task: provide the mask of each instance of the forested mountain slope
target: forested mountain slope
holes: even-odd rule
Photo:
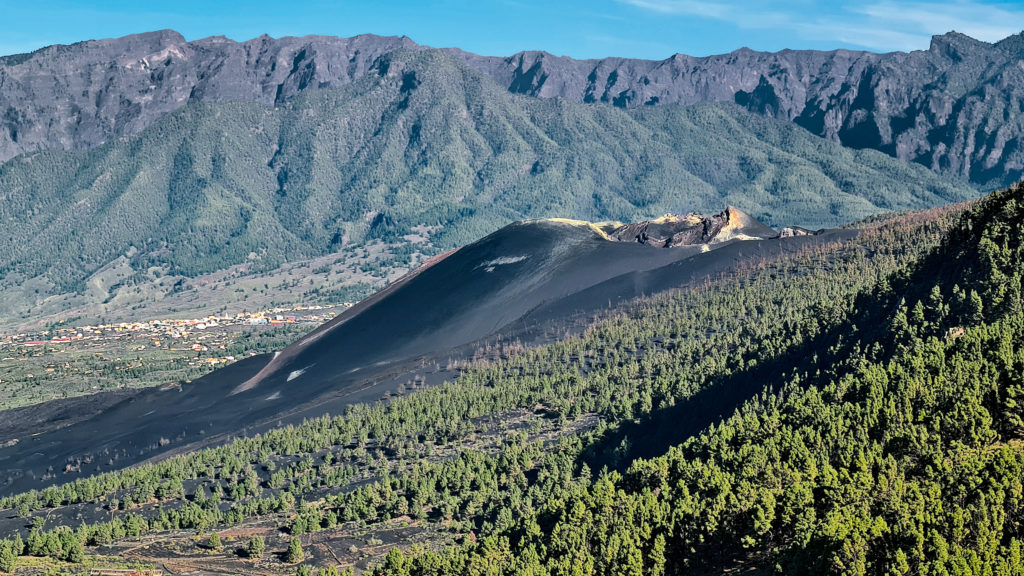
[[[826,245],[625,308],[575,338],[467,370],[453,383],[390,400],[205,451],[0,501],[19,515],[4,524],[25,538],[3,546],[29,554],[72,558],[85,546],[113,545],[131,558],[170,559],[159,550],[143,551],[131,540],[145,533],[181,543],[172,556],[209,564],[208,553],[174,534],[179,529],[207,532],[241,525],[279,551],[295,538],[310,552],[303,569],[371,565],[340,543],[355,533],[383,534],[397,523],[433,538],[425,548],[400,541],[386,557],[374,556],[382,574],[669,574],[722,572],[884,574],[898,573],[1021,574],[1024,454],[1021,406],[1024,312],[1021,297],[1024,188],[1015,187],[963,206],[874,223],[853,242]],[[219,557],[232,571],[289,569],[279,561]],[[90,512],[101,499],[115,499],[109,510]]]
[[[567,216],[591,220],[638,220],[671,212],[716,211],[728,203],[769,224],[822,227],[884,211],[930,207],[974,196],[974,189],[872,151],[852,151],[818,138],[795,126],[749,114],[729,104],[632,110],[514,96],[442,51],[396,51],[378,59],[363,77],[339,89],[307,92],[273,109],[246,102],[190,105],[141,132],[87,151],[27,154],[0,166],[0,273],[4,287],[35,286],[22,301],[9,303],[4,315],[13,316],[58,293],[80,291],[91,274],[122,256],[133,271],[121,284],[145,283],[167,274],[188,277],[245,263],[256,269],[270,269],[286,261],[328,254],[368,239],[399,240],[420,224],[435,227],[431,239],[440,249],[461,245],[522,217]]]
[[[844,50],[826,52],[795,50],[767,53],[741,49],[728,54],[700,58],[677,54],[660,61],[613,58],[578,60],[530,50],[507,57],[485,57],[450,48],[448,53],[513,93],[581,102],[599,102],[627,108],[706,102],[735,102],[754,112],[795,123],[822,137],[856,148],[869,148],[986,186],[1008,185],[1024,171],[1021,107],[1024,73],[1018,64],[1024,51],[1020,34],[991,45],[954,32],[934,38],[927,50],[881,54]],[[367,35],[350,38],[315,36],[275,39],[264,36],[240,43],[219,36],[188,42],[175,31],[163,31],[48,48],[0,59],[0,160],[43,149],[84,149],[140,131],[188,104],[245,101],[278,106],[299,93],[349,84],[373,70],[379,59],[397,49],[424,49],[408,39]]]
[[[953,228],[936,250],[902,272],[819,316],[806,344],[796,349],[815,354],[810,362],[795,360],[795,374],[762,381],[767,388],[729,417],[673,447],[663,456],[632,461],[624,471],[553,481],[526,503],[506,499],[521,515],[496,522],[494,533],[482,542],[446,553],[389,557],[384,574],[453,574],[489,563],[501,566],[499,573],[683,574],[736,564],[789,574],[1021,574],[1024,569],[1024,357],[1024,266],[1024,187],[1017,186],[984,199]],[[651,438],[623,433],[622,447]],[[798,322],[779,331],[798,334],[809,327]],[[763,365],[773,358],[758,355],[746,361]]]

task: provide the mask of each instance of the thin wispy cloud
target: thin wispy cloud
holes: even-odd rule
[[[768,10],[761,8],[753,10],[739,2],[734,3],[726,2],[705,2],[698,0],[618,0],[622,3],[646,10],[666,15],[689,16],[700,17],[727,22],[731,22],[743,28],[765,28],[786,25],[790,20],[790,15],[784,11]]]
[[[645,51],[657,53],[671,53],[672,49],[670,45],[663,42],[639,40],[631,37],[621,37],[612,35],[600,34],[588,34],[584,36],[584,40],[589,43],[596,46],[601,46],[608,50],[608,56],[614,55],[618,50],[623,48],[636,49],[641,49]]]
[[[937,2],[896,2],[889,0],[864,3],[838,3],[830,15],[813,15],[802,1],[776,2],[767,10],[762,2],[737,0],[713,3],[696,0],[618,0],[623,4],[659,14],[705,18],[731,24],[743,29],[785,29],[798,38],[813,40],[834,40],[875,50],[909,50],[926,48],[931,36],[954,30],[984,41],[993,42],[1024,30],[1024,9],[1015,4],[988,2],[976,0],[941,0]]]
[[[987,4],[971,1],[941,2],[898,2],[885,1],[853,9],[861,13],[873,23],[888,23],[891,28],[899,27],[909,33],[926,34],[956,30],[980,40],[992,42],[1020,32],[1024,26],[1024,11],[1019,8],[1009,9],[996,4]]]
[[[823,41],[834,41],[879,51],[907,51],[923,49],[928,47],[931,34],[915,34],[893,29],[878,28],[867,24],[861,24],[830,20],[825,21],[792,23],[792,30],[803,39]]]
[[[624,3],[663,14],[678,14],[700,16],[718,19],[727,19],[733,8],[725,3],[696,1],[692,0],[624,0]]]

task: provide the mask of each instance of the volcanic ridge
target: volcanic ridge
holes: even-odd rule
[[[6,427],[0,440],[0,464],[9,474],[0,494],[14,493],[167,456],[326,413],[342,413],[349,404],[381,400],[416,373],[431,385],[458,376],[456,371],[440,367],[454,359],[468,359],[487,342],[543,343],[572,330],[582,330],[595,315],[638,297],[675,289],[727,273],[749,262],[769,260],[820,243],[853,239],[856,230],[833,230],[787,238],[733,207],[713,216],[686,213],[628,225],[549,219],[516,222],[469,245],[437,257],[277,353],[248,358],[195,381],[148,389],[114,403],[90,402],[97,409],[69,424],[33,422],[29,413],[22,428]]]

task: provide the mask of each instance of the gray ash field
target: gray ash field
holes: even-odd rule
[[[546,333],[562,333],[622,301],[720,277],[732,271],[817,245],[851,239],[857,231],[831,231],[791,238],[776,238],[774,231],[732,208],[716,216],[687,215],[627,226],[555,220],[526,221],[510,225],[466,247],[437,258],[274,355],[254,356],[192,382],[142,391],[86,418],[57,429],[33,423],[5,427],[0,442],[0,466],[6,473],[0,494],[11,494],[176,454],[324,413],[341,413],[348,404],[380,400],[402,383],[452,359],[469,358],[480,344],[494,340],[536,342]],[[436,369],[431,383],[457,374]]]

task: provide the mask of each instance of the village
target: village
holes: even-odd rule
[[[341,304],[307,305],[187,319],[167,319],[55,328],[36,332],[0,335],[0,408],[10,408],[54,399],[67,398],[100,391],[122,388],[137,388],[190,380],[243,358],[280,349],[316,326],[332,319],[352,304],[347,302]]]
[[[83,341],[139,339],[148,339],[155,348],[163,346],[171,350],[179,350],[182,342],[189,342],[191,337],[209,330],[238,326],[279,326],[287,324],[320,324],[334,318],[338,310],[350,307],[350,302],[338,305],[326,305],[298,306],[291,308],[277,308],[255,312],[221,316],[214,315],[192,319],[157,319],[146,321],[59,328],[32,333],[0,334],[0,350],[20,347],[29,348]],[[205,350],[204,346],[191,345],[191,350]],[[210,359],[213,364],[219,363],[225,359]]]

